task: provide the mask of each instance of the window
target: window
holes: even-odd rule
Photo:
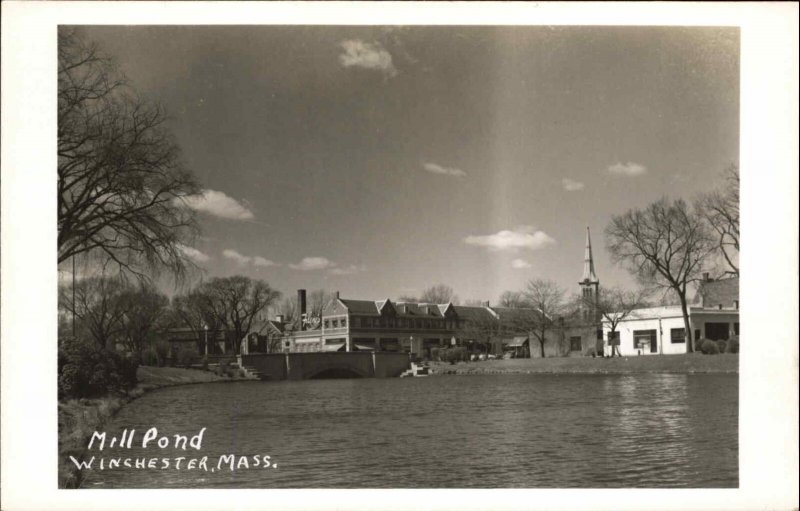
[[[574,337],[570,337],[570,351],[581,351],[582,349],[581,337],[579,336],[572,336]]]
[[[739,322],[735,322],[734,325],[734,331],[735,335],[739,336]]]
[[[347,326],[347,320],[346,318],[342,318],[341,321],[341,327],[343,328]]]
[[[650,330],[635,330],[633,333],[633,350],[642,350],[643,353],[647,351],[647,346],[649,342],[649,353],[657,353],[657,340],[655,328]]]
[[[672,328],[670,331],[671,344],[681,343],[685,343],[685,328]]]
[[[330,328],[330,320],[325,319],[327,320],[324,321],[324,326],[326,329]]]
[[[603,340],[603,330],[601,329],[597,329],[596,332],[596,340]]]

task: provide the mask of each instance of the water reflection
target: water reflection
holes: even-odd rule
[[[86,486],[103,488],[216,487],[263,488],[337,487],[350,488],[375,487],[729,487],[738,486],[738,377],[734,375],[652,375],[500,375],[397,379],[322,380],[297,382],[248,382],[180,387],[156,392],[126,406],[108,430],[110,435],[125,428],[155,426],[166,432],[183,432],[208,427],[202,453],[212,459],[228,453],[247,455],[270,454],[279,464],[279,469],[224,472],[123,470],[92,472]],[[154,455],[133,448],[124,455]],[[158,456],[178,455],[165,448]]]

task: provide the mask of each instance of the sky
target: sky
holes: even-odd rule
[[[338,290],[344,298],[381,299],[417,294],[437,282],[452,286],[461,300],[496,300],[504,290],[520,290],[532,278],[552,279],[573,293],[582,274],[586,226],[591,229],[596,271],[601,285],[634,287],[634,280],[607,255],[603,232],[611,217],[664,196],[690,198],[717,185],[722,170],[739,159],[739,31],[734,28],[626,27],[292,26],[86,26],[83,33],[115,58],[135,89],[165,107],[186,164],[196,175],[205,192],[189,204],[197,211],[203,235],[186,251],[209,276],[245,275],[265,280],[289,296],[298,288]]]

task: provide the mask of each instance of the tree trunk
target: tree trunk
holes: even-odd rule
[[[545,358],[545,339],[543,338],[541,339],[540,340],[540,348],[541,358]]]
[[[685,293],[680,293],[679,291],[679,295],[684,322],[687,353],[691,353],[694,352],[693,339],[693,333],[691,327]]]

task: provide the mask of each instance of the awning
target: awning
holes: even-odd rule
[[[514,337],[510,343],[508,343],[509,348],[510,347],[523,347],[527,342],[528,344],[528,337],[520,336],[518,337]]]
[[[375,351],[375,347],[373,346],[362,345],[360,344],[355,344],[354,346],[357,352],[358,351]]]
[[[327,344],[322,346],[322,350],[320,351],[327,352],[331,352],[344,351],[345,349],[345,344],[343,343],[339,343],[337,344]]]

